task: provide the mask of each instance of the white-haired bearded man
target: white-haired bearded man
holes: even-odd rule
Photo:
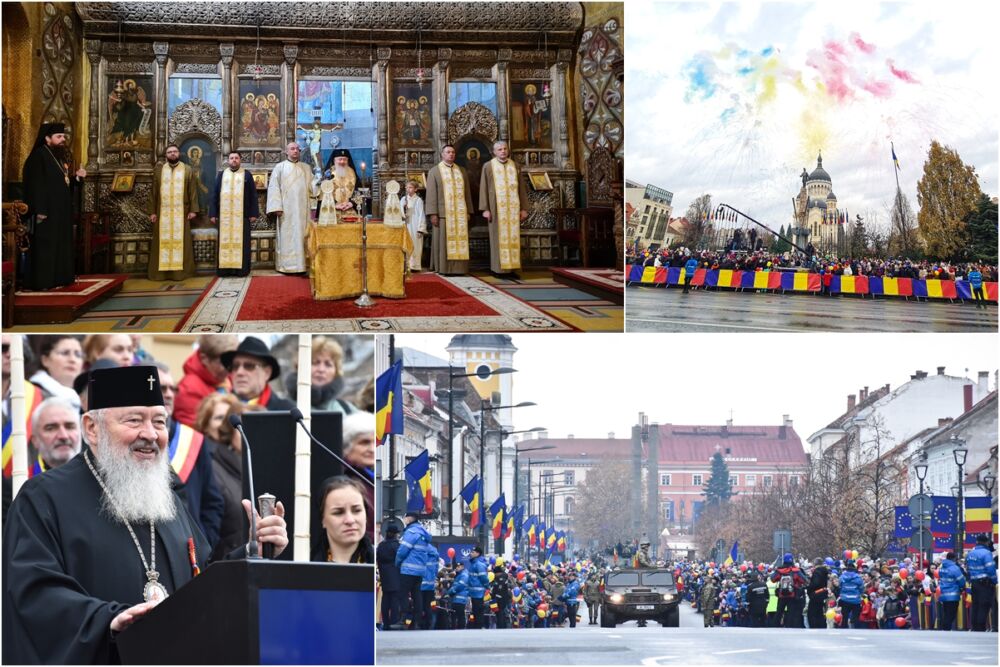
[[[211,548],[184,504],[171,488],[166,416],[156,368],[147,366],[93,370],[88,381],[89,411],[83,417],[83,431],[90,448],[57,469],[29,479],[11,505],[3,540],[3,663],[106,664],[120,662],[114,637],[191,579],[207,564]],[[279,554],[288,542],[281,503],[274,516],[257,520],[258,541],[272,543]],[[247,552],[244,547],[228,555],[234,559]]]

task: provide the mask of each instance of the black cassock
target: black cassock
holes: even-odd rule
[[[81,454],[61,467],[30,478],[21,489],[10,508],[3,534],[3,638],[2,659],[4,664],[104,664],[121,662],[109,631],[111,621],[120,612],[143,601],[142,595],[147,579],[139,553],[125,526],[101,513],[102,491]],[[197,566],[205,568],[211,549],[183,502],[174,497],[178,512],[174,521],[156,523],[156,566],[160,581],[171,594],[194,577],[187,544],[190,537],[195,541]],[[148,563],[150,556],[149,522],[132,525]],[[183,638],[163,638],[171,642]]]
[[[29,216],[46,215],[46,219],[35,225],[25,276],[25,288],[43,290],[74,283],[75,277],[73,233],[73,187],[79,183],[74,174],[70,173],[70,185],[66,183],[62,166],[47,146],[42,145],[33,149],[26,160],[23,170],[23,180]]]
[[[243,194],[243,238],[242,267],[238,269],[231,268],[227,269],[217,268],[217,276],[249,276],[251,265],[251,228],[250,217],[259,217],[259,206],[257,189],[250,170],[245,170],[245,178]],[[220,201],[223,171],[217,175],[209,210],[209,217],[219,218],[220,212]]]

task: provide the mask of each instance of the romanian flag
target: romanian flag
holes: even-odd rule
[[[376,440],[378,444],[384,443],[387,434],[402,434],[404,430],[404,422],[402,396],[402,360],[395,363],[376,379],[375,393],[376,405]]]
[[[471,513],[470,522],[470,530],[474,530],[483,520],[481,494],[481,483],[478,475],[475,475],[463,489],[460,494],[463,499],[468,505]]]
[[[491,506],[489,510],[492,520],[492,534],[495,539],[501,539],[504,529],[505,499],[503,492],[500,495]]]
[[[433,509],[433,499],[432,495],[428,453],[426,449],[406,465],[404,469],[408,489],[407,512],[416,512],[431,513]]]
[[[172,467],[182,482],[186,483],[197,461],[204,439],[204,435],[189,426],[176,422],[176,428],[168,446],[168,453]]]
[[[553,529],[549,533],[547,537],[546,546],[551,550],[556,545],[557,539],[557,531]]]
[[[966,525],[965,529],[967,534],[988,533],[992,530],[991,507],[990,497],[986,496],[965,497],[965,517]]]
[[[537,517],[531,515],[522,526],[522,531],[526,533],[528,537],[528,543],[530,547],[535,547],[537,538],[536,531],[537,521]]]
[[[738,557],[738,540],[734,542],[729,554],[723,564],[728,566],[734,564]]]
[[[538,545],[539,549],[544,548],[546,539],[546,526],[544,521],[540,521],[538,525]]]
[[[24,385],[25,427],[26,440],[30,442],[32,434],[31,417],[35,410],[44,398],[41,389],[30,381],[25,381]],[[2,473],[4,477],[11,477],[13,461],[12,425],[11,418],[3,421],[2,432]]]
[[[894,151],[894,147],[891,143],[891,149],[892,159],[897,170],[900,166],[898,160],[898,159]]]
[[[565,532],[559,532],[558,535],[556,544],[559,552],[564,552],[566,549],[566,545]]]

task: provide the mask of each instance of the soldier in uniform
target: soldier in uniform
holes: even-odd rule
[[[650,542],[647,537],[643,537],[640,543],[640,547],[637,553],[637,567],[651,569],[655,568],[655,565],[649,552]]]
[[[704,622],[704,627],[712,627],[714,622],[714,612],[717,600],[717,596],[714,577],[707,576],[701,591],[701,606]]]
[[[584,585],[584,598],[587,605],[589,617],[589,624],[594,625],[598,623],[598,614],[601,601],[601,590],[600,592],[601,577],[596,568],[591,570]]]

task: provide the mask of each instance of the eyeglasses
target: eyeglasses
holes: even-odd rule
[[[251,372],[256,370],[264,365],[260,362],[254,361],[234,361],[229,369],[234,372],[244,369]]]

